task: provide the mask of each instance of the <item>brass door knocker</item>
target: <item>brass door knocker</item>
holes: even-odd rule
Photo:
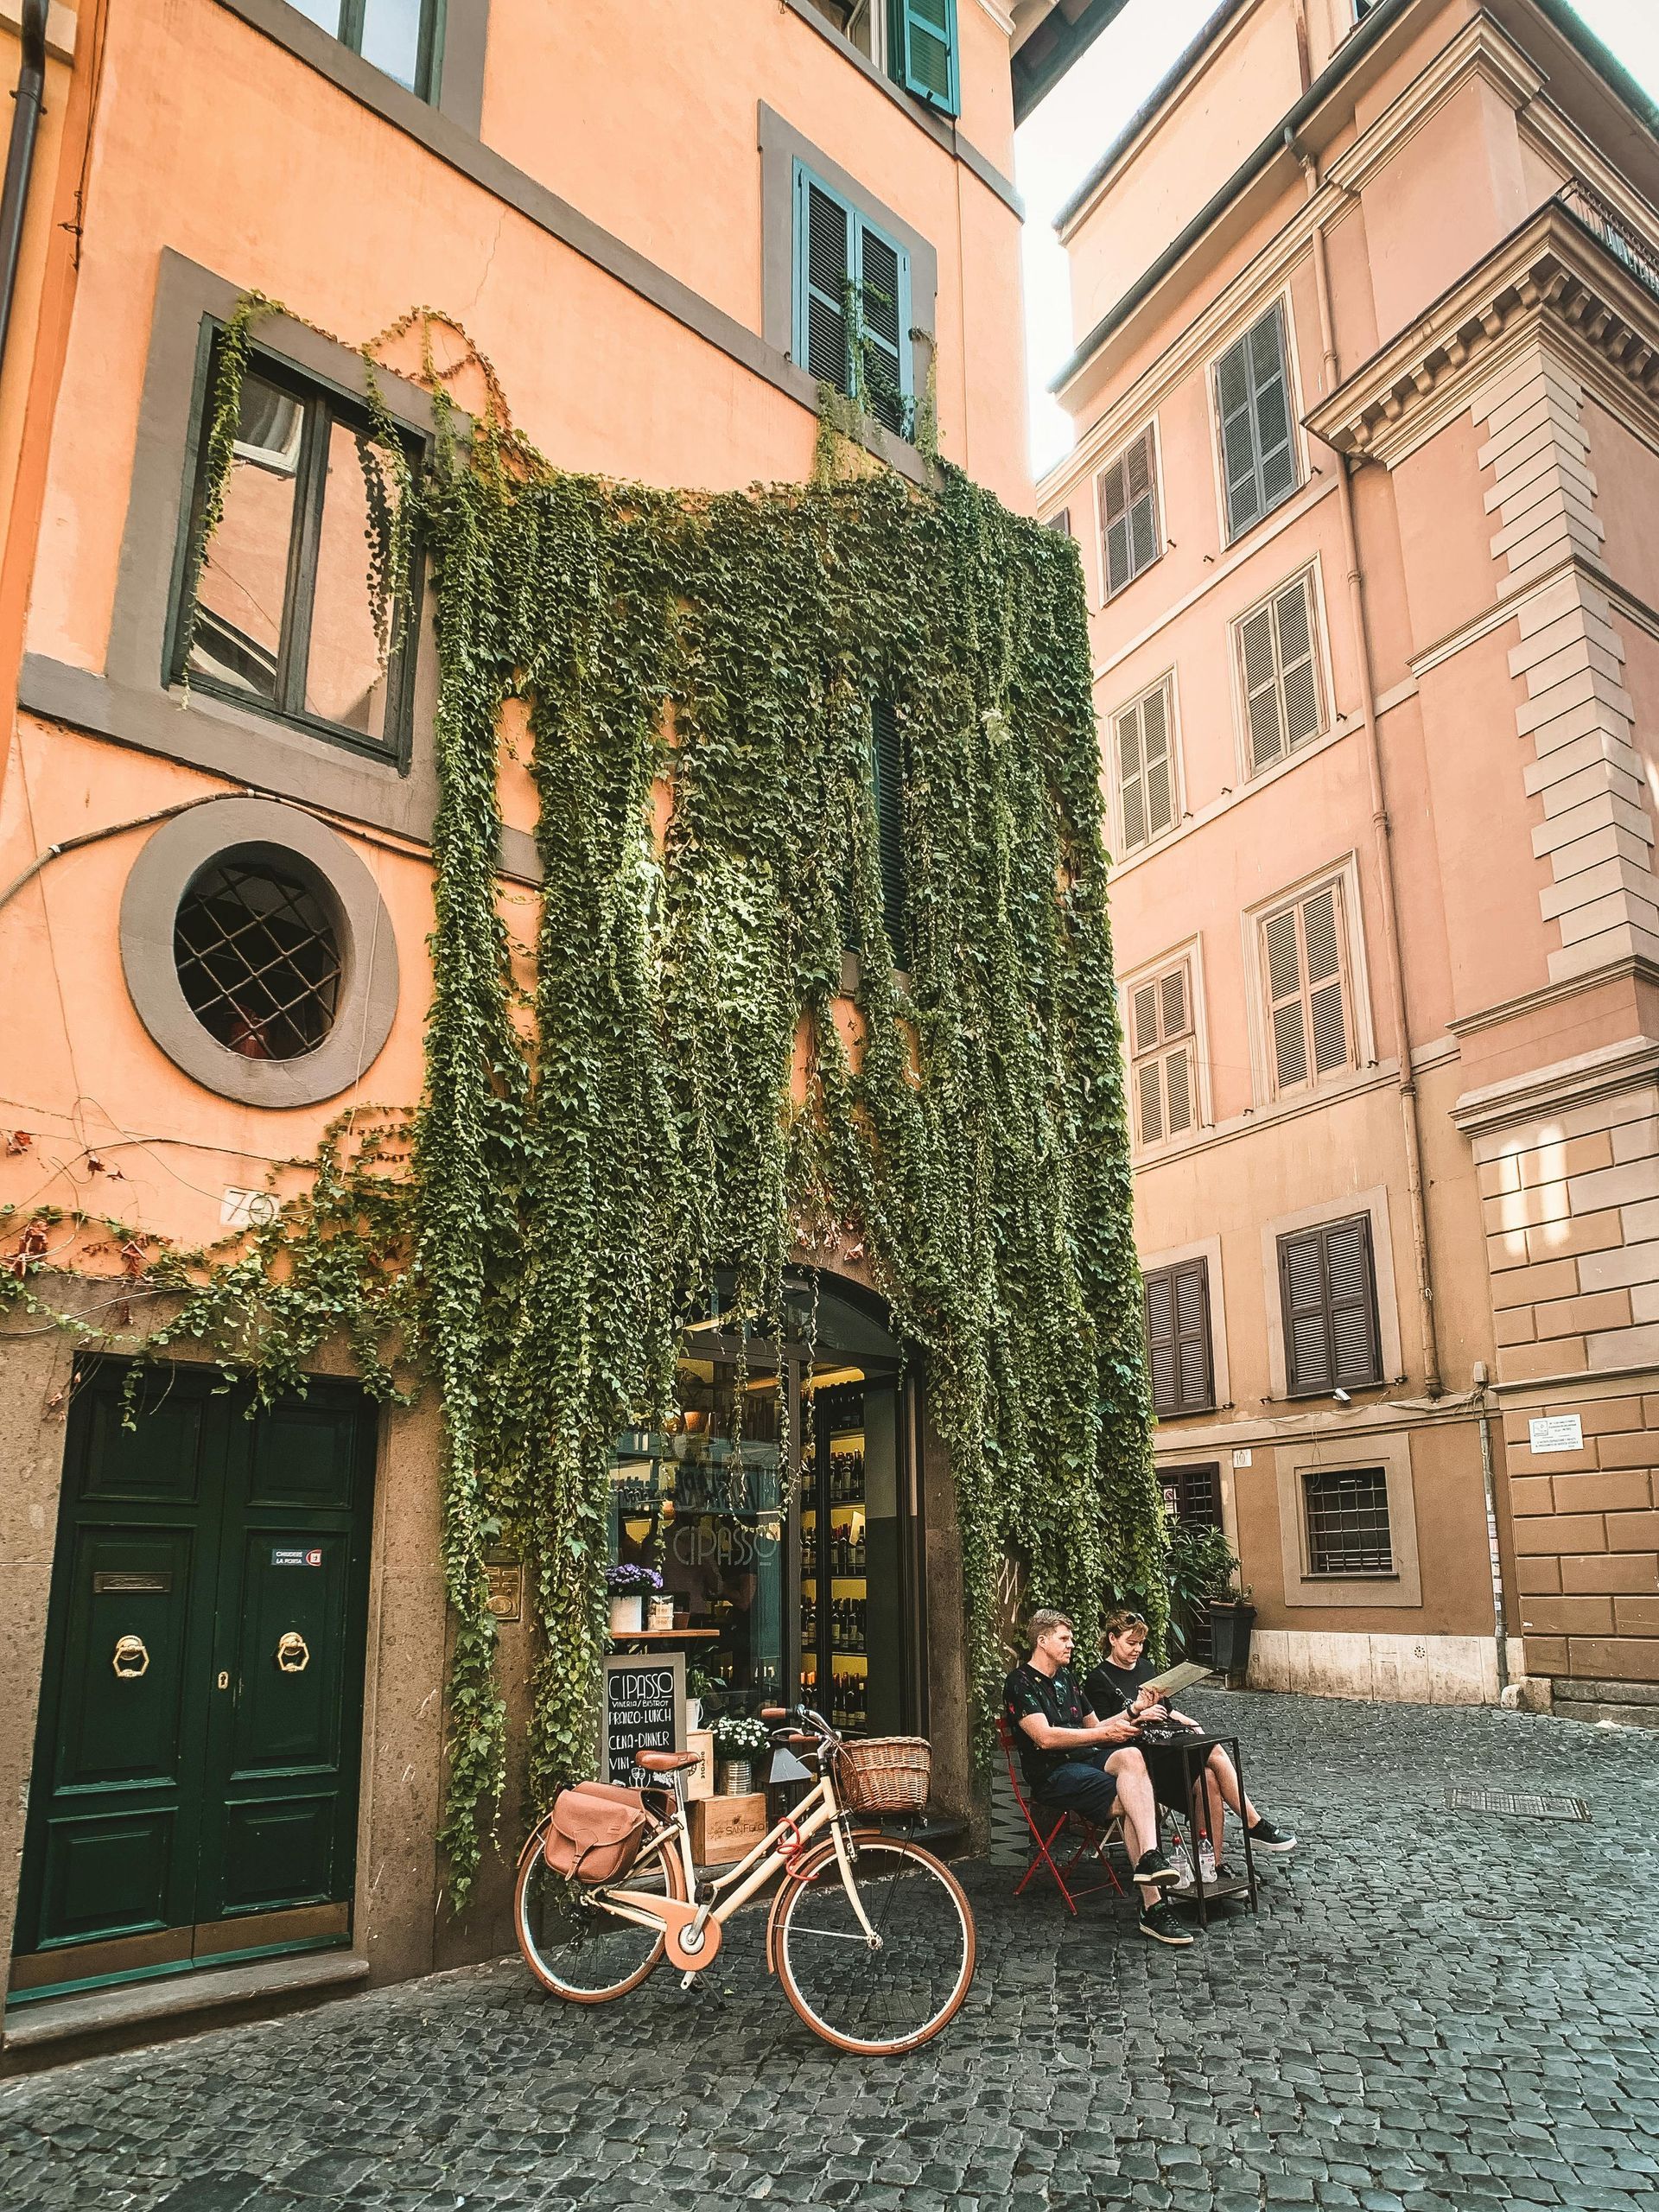
[[[289,1674],[302,1673],[309,1664],[310,1654],[305,1640],[299,1631],[291,1630],[281,1635],[276,1649],[276,1662],[279,1670]]]
[[[136,1680],[148,1671],[150,1661],[147,1649],[139,1635],[128,1633],[119,1637],[115,1645],[111,1663],[113,1673],[120,1680]]]

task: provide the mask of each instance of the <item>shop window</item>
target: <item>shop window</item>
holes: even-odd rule
[[[444,0],[291,0],[300,12],[370,63],[424,100],[433,99]]]
[[[1196,1124],[1196,1044],[1189,962],[1184,959],[1160,973],[1129,987],[1129,1015],[1133,1093],[1135,1105],[1136,1141],[1141,1147],[1153,1146],[1190,1131]]]
[[[1144,1281],[1145,1321],[1154,1411],[1161,1418],[1212,1409],[1215,1403],[1210,1325],[1210,1306],[1207,1263],[1202,1258],[1147,1272]]]
[[[1284,587],[1233,625],[1244,705],[1249,748],[1249,771],[1252,775],[1280,760],[1320,733],[1323,719],[1312,574],[1307,574]]]
[[[1362,1215],[1278,1238],[1278,1258],[1288,1391],[1293,1397],[1378,1385],[1382,1379],[1370,1218]]]
[[[176,617],[173,677],[372,754],[402,756],[407,744],[411,651],[391,649],[393,639],[414,633],[413,612],[377,598],[371,543],[386,550],[397,494],[389,461],[372,437],[368,419],[347,403],[261,356],[244,378],[238,431],[219,522],[200,562],[193,618]],[[207,465],[207,421],[203,413],[190,525],[192,547],[200,543]]]
[[[907,439],[914,430],[910,255],[798,159],[794,165],[793,358],[812,376],[857,400],[885,428]]]
[[[1267,917],[1260,925],[1273,1095],[1282,1096],[1352,1068],[1356,1061],[1349,957],[1343,884],[1333,880]]]
[[[342,965],[340,939],[321,882],[265,860],[232,853],[219,856],[195,878],[180,903],[175,925],[175,963],[183,998],[202,1027],[226,1049],[251,1060],[294,1060],[320,1046],[334,1027]]]
[[[1308,1469],[1303,1472],[1303,1498],[1308,1577],[1393,1576],[1395,1572],[1385,1469],[1382,1467],[1338,1470]]]
[[[1175,775],[1171,724],[1172,693],[1166,678],[1115,716],[1113,753],[1116,769],[1122,851],[1130,852],[1166,832],[1173,824],[1176,815]]]
[[[1289,497],[1298,485],[1283,307],[1278,303],[1219,358],[1215,369],[1216,408],[1222,455],[1229,542],[1257,523]]]
[[[1153,426],[1149,426],[1098,475],[1097,489],[1106,598],[1114,596],[1160,557],[1164,548],[1159,512]]]

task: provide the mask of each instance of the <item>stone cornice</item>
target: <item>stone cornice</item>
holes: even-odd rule
[[[1659,1077],[1659,1039],[1639,1034],[1572,1059],[1462,1095],[1451,1109],[1450,1118],[1461,1132],[1473,1137],[1630,1090]]]
[[[1515,347],[1545,327],[1659,409],[1659,298],[1559,201],[1554,200],[1424,313],[1405,334],[1383,348],[1303,418],[1309,431],[1339,451],[1395,465],[1462,409]]]
[[[1325,175],[1346,194],[1363,191],[1413,136],[1473,78],[1484,79],[1515,109],[1524,108],[1541,91],[1545,81],[1524,54],[1506,36],[1490,16],[1478,16],[1435,55],[1402,96],[1351,146],[1330,162]]]

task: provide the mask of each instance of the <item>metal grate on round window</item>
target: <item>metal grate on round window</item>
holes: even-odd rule
[[[226,856],[212,863],[194,878],[180,905],[175,924],[175,962],[184,998],[205,1028],[226,1048],[249,1059],[292,1060],[320,1046],[334,1024],[340,980],[341,957],[336,931],[320,895],[303,878],[264,861]]]

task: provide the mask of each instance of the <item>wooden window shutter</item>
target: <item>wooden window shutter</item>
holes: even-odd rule
[[[956,0],[889,0],[889,69],[896,81],[934,107],[954,117],[959,111],[959,100]]]
[[[905,859],[904,797],[905,792],[903,734],[897,713],[892,703],[878,700],[872,708],[872,772],[884,922],[895,964],[904,966],[908,957],[906,932],[906,875]]]
[[[1114,595],[1155,560],[1162,550],[1158,516],[1153,429],[1151,426],[1100,473],[1097,490],[1107,597]]]
[[[1311,577],[1304,575],[1240,620],[1236,626],[1252,773],[1272,764],[1319,732],[1323,718],[1317,661]]]
[[[907,252],[856,217],[857,295],[861,319],[862,398],[868,410],[886,428],[901,435],[909,430],[904,402],[912,381],[906,372],[910,353],[909,264]]]
[[[1173,766],[1170,748],[1168,685],[1161,684],[1115,717],[1114,732],[1123,849],[1129,852],[1173,827],[1175,808]]]
[[[796,357],[809,374],[843,391],[850,391],[852,381],[847,318],[848,288],[855,282],[850,211],[798,165],[796,173]]]
[[[1046,526],[1059,535],[1071,536],[1071,525],[1070,508],[1062,509],[1048,519]]]
[[[1188,963],[1184,960],[1163,974],[1133,986],[1128,997],[1132,1085],[1136,1111],[1136,1141],[1144,1147],[1186,1132],[1196,1125],[1197,1115],[1193,1028]]]
[[[1332,883],[1267,919],[1262,931],[1269,1047],[1275,1092],[1284,1092],[1354,1065],[1352,1027],[1348,1003],[1345,937],[1340,885]]]
[[[1215,376],[1226,496],[1229,538],[1236,537],[1281,503],[1296,486],[1297,476],[1282,311],[1278,303],[1219,358]]]
[[[1279,1239],[1279,1256],[1288,1389],[1294,1395],[1375,1385],[1382,1376],[1370,1217],[1363,1216]]]
[[[1206,1262],[1201,1259],[1150,1272],[1145,1279],[1146,1328],[1154,1410],[1160,1417],[1211,1409],[1214,1403]]]

